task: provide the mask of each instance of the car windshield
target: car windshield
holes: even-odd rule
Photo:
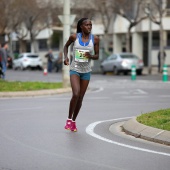
[[[134,55],[128,54],[120,54],[121,58],[126,59],[138,59],[138,57]]]
[[[29,55],[26,57],[31,58],[38,58],[38,55]]]

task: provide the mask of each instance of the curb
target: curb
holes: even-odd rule
[[[11,92],[0,92],[0,98],[7,97],[33,97],[38,96],[49,95],[53,95],[63,93],[71,92],[71,88],[63,88],[59,89],[54,89],[50,90],[52,89],[45,90],[31,91],[27,91]]]
[[[136,117],[133,118],[125,122],[122,126],[122,127],[125,132],[126,133],[133,136],[154,142],[163,144],[168,145],[170,145],[170,131],[159,129],[147,126],[140,123],[136,120]]]

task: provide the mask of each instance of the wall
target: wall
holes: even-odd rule
[[[158,57],[157,59],[158,51],[160,50],[152,50],[152,58],[151,62],[152,60],[152,65],[155,66],[159,65],[158,64]],[[166,50],[168,49],[165,50],[166,52],[165,65],[166,63],[169,67],[170,65],[170,49]]]

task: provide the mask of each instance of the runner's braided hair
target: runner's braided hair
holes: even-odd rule
[[[81,33],[82,31],[80,26],[82,25],[83,21],[87,20],[89,18],[82,18],[78,21],[77,26],[77,33]]]

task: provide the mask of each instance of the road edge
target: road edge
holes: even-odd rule
[[[71,88],[69,86],[69,88],[53,89],[42,90],[32,91],[27,91],[11,92],[0,92],[0,98],[7,97],[31,97],[38,96],[49,95],[53,95],[58,94],[71,92]]]
[[[140,138],[154,142],[163,144],[168,145],[170,145],[170,131],[159,129],[144,125],[144,124],[139,123],[136,119],[136,117],[133,118],[125,122],[122,126],[124,132],[128,134],[137,137],[135,138]]]

